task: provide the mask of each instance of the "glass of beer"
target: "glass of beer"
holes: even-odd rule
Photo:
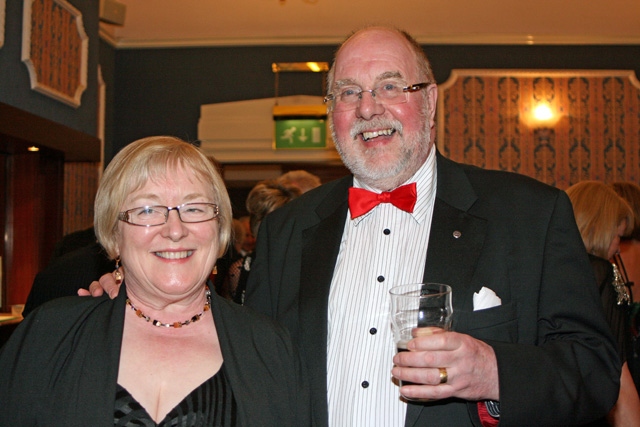
[[[450,330],[453,310],[452,305],[452,291],[449,285],[434,283],[417,283],[396,286],[390,289],[391,301],[390,317],[394,339],[398,352],[407,351],[407,344],[413,337],[412,333],[414,329],[424,327],[437,327],[446,330]],[[400,381],[400,386],[411,384],[406,381]]]

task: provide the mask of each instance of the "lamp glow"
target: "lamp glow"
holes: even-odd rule
[[[535,119],[539,121],[547,121],[553,118],[553,113],[551,109],[548,105],[544,104],[538,104],[540,105],[536,106],[533,112]]]

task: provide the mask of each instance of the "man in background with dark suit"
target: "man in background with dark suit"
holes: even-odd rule
[[[78,287],[106,273],[113,271],[115,267],[115,262],[109,258],[104,249],[97,241],[94,233],[93,242],[72,250],[71,246],[67,245],[67,250],[56,252],[49,265],[38,273],[35,278],[24,308],[23,315],[26,316],[36,308],[48,301],[58,298],[77,294]]]

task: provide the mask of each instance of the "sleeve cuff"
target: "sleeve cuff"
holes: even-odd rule
[[[481,402],[477,402],[478,414],[483,427],[494,427],[498,426],[499,422],[500,413],[499,402],[493,401],[485,401]]]

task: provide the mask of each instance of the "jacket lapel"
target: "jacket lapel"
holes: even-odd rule
[[[335,187],[325,199],[320,201],[316,209],[317,223],[302,231],[300,294],[300,304],[299,311],[300,325],[305,325],[300,331],[300,339],[310,378],[311,394],[314,405],[314,417],[319,425],[328,425],[326,353],[327,349],[328,314],[328,297],[348,210],[348,189],[352,184],[352,178],[348,177],[337,182]]]
[[[455,330],[456,309],[473,310],[472,297],[472,280],[482,248],[486,231],[486,220],[472,215],[468,212],[477,200],[477,196],[470,183],[463,168],[458,164],[447,159],[437,153],[437,188],[424,275],[424,281],[444,283],[453,287],[453,301],[454,309],[453,322]],[[406,427],[417,425],[424,406],[419,404],[409,404],[405,423]]]

